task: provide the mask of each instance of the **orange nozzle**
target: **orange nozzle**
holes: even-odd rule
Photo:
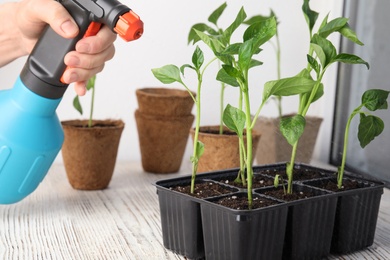
[[[114,29],[114,31],[118,33],[119,36],[123,39],[128,42],[129,41],[135,40],[141,37],[143,33],[143,23],[140,19],[139,16],[132,11],[130,11],[120,16]]]

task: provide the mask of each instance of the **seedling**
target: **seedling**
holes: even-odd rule
[[[298,111],[296,115],[282,118],[280,122],[280,131],[292,147],[292,152],[290,161],[287,165],[286,169],[288,180],[288,186],[287,193],[292,193],[293,171],[298,144],[300,138],[304,131],[306,122],[305,117],[312,103],[319,99],[324,93],[322,80],[328,68],[333,64],[339,62],[351,64],[362,64],[369,68],[369,64],[358,56],[352,54],[342,53],[338,54],[334,45],[326,38],[330,35],[335,32],[339,33],[344,37],[359,45],[363,45],[349,25],[347,18],[338,18],[328,21],[328,14],[324,19],[320,25],[318,31],[313,34],[313,29],[318,18],[318,13],[310,9],[309,4],[309,0],[304,0],[302,8],[309,29],[310,43],[309,53],[307,55],[307,59],[308,63],[307,68],[303,69],[297,76],[313,80],[315,83],[312,89],[308,92],[300,94]],[[314,79],[312,76],[314,73]]]
[[[213,59],[209,62],[203,66],[204,62],[204,55],[202,50],[197,46],[192,56],[192,65],[188,64],[185,64],[180,67],[180,69],[175,65],[166,65],[160,68],[151,69],[154,76],[164,84],[179,83],[186,89],[191,96],[195,104],[196,110],[195,131],[193,143],[193,151],[192,155],[190,159],[192,164],[191,193],[194,193],[196,174],[199,160],[202,155],[204,151],[204,144],[198,140],[199,131],[200,127],[201,111],[201,93],[203,77],[204,73],[207,68],[216,58]],[[197,76],[197,94],[195,98],[190,89],[183,81],[181,77],[181,73],[184,77],[184,72],[186,68],[193,70]]]
[[[89,114],[88,127],[91,128],[92,126],[93,115],[94,109],[95,89],[96,75],[94,76],[88,80],[87,85],[86,84],[87,91],[92,91],[91,96],[90,115]],[[82,115],[83,115],[83,110],[82,106],[80,102],[79,96],[75,95],[77,96],[73,99],[73,105],[76,110]]]
[[[344,135],[344,143],[343,150],[342,161],[337,173],[337,183],[338,189],[342,189],[344,169],[346,161],[347,151],[347,146],[348,142],[350,125],[352,120],[356,115],[360,115],[360,122],[358,128],[358,139],[362,148],[369,144],[374,138],[380,135],[384,129],[384,123],[379,117],[372,115],[368,112],[362,111],[363,107],[372,112],[378,110],[383,109],[387,109],[388,107],[387,99],[390,92],[385,90],[377,89],[372,89],[364,92],[361,99],[361,103],[358,107],[353,110],[348,119],[347,122]]]

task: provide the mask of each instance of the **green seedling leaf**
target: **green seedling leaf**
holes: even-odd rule
[[[178,67],[174,65],[165,65],[164,67],[152,69],[152,72],[156,78],[165,84],[170,84],[176,82],[183,83],[180,76],[180,71]]]
[[[194,30],[201,40],[216,54],[224,49],[223,47],[224,45],[218,39],[218,37],[205,34],[204,32],[194,29]]]
[[[196,71],[197,69],[193,66],[189,64],[185,64],[181,66],[180,69],[181,74],[184,75],[184,72],[186,68],[192,69],[192,70]]]
[[[340,62],[350,64],[362,64],[366,65],[367,69],[369,69],[369,63],[365,61],[359,57],[352,54],[342,53],[337,55],[330,61],[333,62]]]
[[[385,90],[377,89],[372,89],[364,92],[362,96],[362,103],[367,109],[371,111],[375,111],[379,109],[387,109],[388,107],[387,99],[389,95],[390,92]]]
[[[259,22],[262,22],[274,16],[272,12],[271,13],[269,16],[256,15],[252,17],[249,18],[243,22],[244,24],[249,25]]]
[[[307,55],[307,58],[308,62],[313,70],[318,74],[320,73],[321,68],[320,64],[318,64],[317,60],[311,56],[309,55]]]
[[[190,30],[188,37],[188,44],[191,44],[191,42],[194,44],[199,41],[201,40],[196,31],[206,32],[211,35],[218,35],[218,32],[206,24],[202,23],[198,23],[198,24],[193,25]]]
[[[246,119],[245,113],[243,111],[228,104],[225,109],[223,113],[223,121],[226,126],[233,131],[240,137],[242,137],[244,131]]]
[[[76,110],[82,115],[83,114],[83,110],[79,99],[79,96],[76,96],[73,100],[73,105]]]
[[[324,18],[320,26],[319,27],[318,31],[319,31],[327,25],[329,16],[329,12]]]
[[[225,40],[227,45],[230,41],[232,35],[237,28],[243,23],[247,16],[243,7],[242,7],[236,17],[232,24],[223,32],[223,37]]]
[[[304,131],[306,122],[304,117],[301,115],[295,115],[291,117],[285,117],[281,118],[280,125],[280,130],[283,135],[286,139],[289,144],[293,146],[299,139],[303,133]]]
[[[326,63],[326,55],[322,48],[320,48],[322,47],[316,44],[312,43],[311,42],[310,46],[314,51],[318,58],[322,66],[324,66]]]
[[[264,63],[258,60],[252,59],[249,65],[249,69],[257,66],[260,66]]]
[[[204,60],[204,56],[202,50],[197,46],[194,52],[192,57],[192,61],[194,65],[197,70],[201,70],[200,69],[203,64]]]
[[[289,96],[298,94],[302,94],[308,92],[312,90],[316,82],[310,79],[303,77],[295,76],[295,77],[280,79],[281,80],[270,81],[265,83],[263,93],[263,102],[267,100],[273,95],[278,96]]]
[[[237,83],[239,81],[244,81],[244,79],[242,75],[239,70],[238,70],[232,66],[223,64],[225,65],[222,65],[222,69],[226,72],[227,75],[235,79],[236,79]],[[218,80],[222,81],[219,79],[218,79]],[[229,84],[226,82],[225,82],[225,83]]]
[[[227,73],[225,69],[221,68],[218,73],[216,78],[217,80],[227,84],[234,87],[239,87],[239,83],[237,82],[236,78],[231,76]]]
[[[208,17],[208,21],[217,26],[217,22],[222,14],[226,8],[227,6],[226,2],[224,3],[211,13],[212,14]]]
[[[197,141],[197,144],[195,154],[196,152],[195,156],[190,156],[190,161],[194,164],[198,164],[199,158],[203,155],[204,151],[204,145],[201,141]]]
[[[262,44],[263,44],[273,37],[276,33],[277,26],[276,19],[275,17],[272,17],[266,20],[254,23],[247,28],[244,33],[243,38],[244,42],[249,41],[247,40],[253,39],[253,44],[252,51],[254,54]]]
[[[358,139],[360,143],[360,146],[363,148],[370,143],[373,139],[381,134],[384,128],[384,122],[378,117],[371,115],[365,116],[367,115],[361,114],[360,115],[360,121],[358,129]]]
[[[340,30],[347,24],[348,20],[348,18],[340,17],[341,18],[337,18],[325,24],[319,31],[319,35],[324,38],[326,38],[332,33]]]
[[[280,175],[278,174],[276,174],[274,180],[274,186],[276,189],[279,185],[279,179]]]
[[[318,18],[319,14],[316,12],[310,9],[309,2],[309,0],[304,0],[304,2],[302,6],[302,10],[304,14],[306,22],[307,22],[309,29],[310,33],[310,35]]]
[[[238,64],[242,72],[243,71],[247,71],[249,68],[250,63],[253,55],[254,54],[253,49],[253,39],[251,39],[249,40],[244,42],[241,46],[239,50],[238,59]]]
[[[319,58],[321,62],[322,67],[324,68],[335,58],[337,54],[336,49],[332,43],[328,40],[322,37],[317,34],[315,34],[312,39],[311,41],[311,45]],[[317,47],[319,45],[320,49]]]
[[[240,47],[241,47],[242,43],[235,43],[230,45],[224,50],[223,50],[222,54],[233,55],[238,55]]]
[[[340,34],[348,39],[353,42],[359,45],[363,46],[364,44],[358,38],[355,32],[350,27],[348,23],[347,24],[346,24],[339,30]]]
[[[96,77],[96,75],[94,76],[88,80],[86,87],[86,88],[88,91],[93,88],[95,87]]]

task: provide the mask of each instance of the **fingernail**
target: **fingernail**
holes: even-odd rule
[[[78,31],[78,27],[77,26],[73,21],[69,20],[68,20],[61,24],[61,30],[68,36],[74,36],[76,35]]]
[[[89,53],[90,51],[90,45],[88,44],[80,43],[82,44],[78,44],[76,47],[76,51],[84,53]]]

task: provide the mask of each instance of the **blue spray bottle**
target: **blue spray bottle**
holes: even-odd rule
[[[58,0],[68,11],[79,26],[79,35],[72,39],[66,39],[57,35],[48,25],[28,58],[22,71],[12,89],[0,91],[0,204],[8,204],[18,202],[34,191],[46,175],[62,146],[64,137],[62,128],[56,113],[57,108],[68,85],[61,82],[61,78],[66,68],[63,62],[64,57],[69,51],[74,50],[77,41],[84,37],[96,34],[103,23],[127,41],[138,39],[143,34],[143,24],[139,17],[126,6],[115,0]]]

